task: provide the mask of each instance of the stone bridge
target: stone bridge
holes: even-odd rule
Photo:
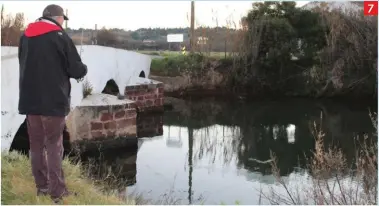
[[[147,78],[150,72],[151,57],[150,56],[130,51],[94,45],[88,45],[86,46],[78,46],[83,61],[88,67],[88,74],[82,82],[71,79],[72,88],[71,93],[71,111],[66,120],[67,134],[71,143],[94,142],[101,142],[117,138],[126,139],[137,136],[137,113],[150,111],[154,110],[163,111],[163,84]],[[2,47],[1,50],[1,113],[2,117],[1,125],[1,145],[2,151],[9,151],[16,134],[27,127],[24,125],[25,115],[18,115],[19,85],[19,74],[18,51],[17,47]]]

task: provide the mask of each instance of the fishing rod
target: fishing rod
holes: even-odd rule
[[[83,46],[83,39],[84,33],[84,29],[82,29],[81,38],[81,44],[79,56],[81,57],[81,54],[83,50],[82,48]]]
[[[79,55],[81,59],[81,55],[83,50],[83,43],[84,29],[82,29],[81,38],[81,42],[79,54]],[[77,79],[77,81],[78,83],[83,81],[85,79],[83,78],[79,79]]]

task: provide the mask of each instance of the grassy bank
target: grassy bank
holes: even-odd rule
[[[138,50],[134,51],[143,54],[156,56],[169,57],[173,57],[182,55],[182,51],[157,51],[141,50]],[[203,53],[204,55],[216,58],[224,58],[225,56],[225,52],[209,52],[207,53]],[[189,53],[187,50],[186,53]],[[229,55],[228,51],[227,54],[228,55]]]
[[[227,80],[229,69],[233,63],[233,59],[229,58],[217,58],[206,56],[199,54],[190,54],[186,55],[180,55],[162,58],[152,59],[150,78],[165,83],[165,95],[169,96],[182,98],[189,97],[193,98],[197,97],[201,98],[210,96],[215,97],[231,97],[233,94]]]
[[[152,59],[150,78],[164,83],[166,95],[180,98],[201,96],[206,97],[210,96],[215,97],[224,96],[229,97],[234,95],[238,97],[251,98],[277,98],[292,97],[315,98],[328,98],[345,99],[356,98],[375,99],[376,95],[372,90],[362,87],[349,87],[349,89],[339,88],[334,88],[329,81],[325,79],[326,85],[310,81],[313,77],[306,74],[300,76],[294,76],[288,79],[285,87],[277,83],[282,81],[275,81],[265,82],[257,76],[253,77],[254,70],[245,74],[241,73],[244,67],[238,57],[217,58],[200,54],[195,54],[179,55],[180,54],[159,58]],[[253,78],[249,80],[244,79],[246,77]],[[297,80],[289,81],[296,77]],[[368,85],[373,82],[366,82]]]
[[[170,56],[163,58],[152,59],[151,66],[151,71],[152,75],[165,76],[175,77],[176,76],[182,76],[187,74],[193,76],[197,72],[207,69],[208,70],[210,65],[208,64],[211,62],[218,62],[217,58],[209,57],[200,54],[196,54],[190,55],[180,55]]]
[[[50,197],[37,197],[36,192],[35,185],[31,170],[30,162],[27,157],[14,152],[10,153],[3,153],[1,156],[2,171],[1,172],[2,181],[1,190],[1,204],[10,204],[14,205],[25,204],[37,205],[46,204],[52,204]],[[108,205],[123,204],[134,204],[134,200],[122,200],[114,194],[104,194],[99,186],[95,186],[92,181],[84,176],[80,165],[71,163],[66,159],[63,164],[68,189],[78,193],[78,196],[73,196],[65,198],[63,203],[72,205],[77,204],[83,205],[86,204]]]

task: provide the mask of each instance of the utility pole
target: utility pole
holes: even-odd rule
[[[188,132],[188,165],[189,169],[188,180],[188,199],[190,206],[192,203],[192,188],[193,170],[193,143],[194,139],[193,134],[193,130],[192,126],[188,124],[190,126],[187,126]]]
[[[94,40],[94,44],[97,45],[97,33],[98,35],[97,28],[97,24],[95,24],[95,31]]]
[[[195,42],[195,1],[191,1],[191,20],[190,25],[191,29],[190,34],[190,48],[192,54],[194,52]]]
[[[68,25],[68,21],[66,19],[65,24],[65,28],[67,31]],[[66,15],[68,18],[68,9],[66,9]]]

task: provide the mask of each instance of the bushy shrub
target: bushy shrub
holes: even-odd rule
[[[152,60],[151,67],[151,71],[153,75],[174,76],[179,76],[186,73],[190,72],[194,74],[202,70],[207,68],[209,62],[213,60],[213,58],[207,57],[200,54],[191,54],[187,55],[173,55],[162,58],[156,58]]]
[[[233,87],[255,93],[270,93],[275,95],[328,96],[342,95],[348,93],[362,95],[369,95],[376,94],[377,42],[377,18],[364,17],[362,13],[347,12],[340,10],[331,10],[324,4],[312,10],[307,10],[296,7],[296,2],[265,2],[263,3],[254,3],[252,9],[244,19],[243,34],[240,40],[241,44],[235,61],[237,65],[229,76],[229,84]]]

